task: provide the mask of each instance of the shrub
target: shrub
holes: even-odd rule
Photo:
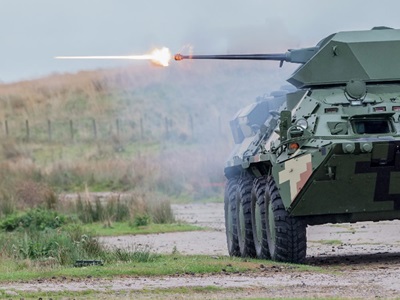
[[[119,197],[113,197],[109,200],[104,203],[97,197],[95,197],[95,200],[89,199],[89,196],[82,200],[82,198],[79,194],[75,204],[75,210],[78,217],[83,223],[89,223],[102,221],[115,221],[119,222],[126,221],[130,219],[129,210],[126,201],[122,201]]]
[[[169,200],[156,198],[156,200],[153,200],[151,204],[150,202],[149,210],[152,217],[152,221],[157,224],[164,224],[171,223],[175,222],[175,218],[172,209],[171,205]]]
[[[13,231],[19,228],[28,228],[33,231],[39,230],[43,230],[47,228],[58,228],[67,222],[67,218],[63,215],[59,215],[57,212],[49,210],[44,210],[37,208],[39,209],[33,209],[26,212],[21,215],[10,215],[0,222],[0,229],[7,231]]]
[[[146,247],[140,247],[134,246],[136,247],[129,247],[125,249],[115,248],[111,249],[108,253],[109,258],[111,261],[132,262],[147,262],[154,261],[154,259],[158,256],[153,254],[152,254],[149,248],[145,246]]]
[[[25,207],[31,208],[33,207],[42,206],[48,209],[55,209],[57,202],[57,197],[52,189],[44,183],[39,183],[29,179],[27,180],[22,180],[15,185],[17,185],[16,192],[16,196],[19,204]]]
[[[114,196],[107,200],[101,200],[97,197],[92,198],[87,194],[83,200],[80,194],[75,202],[73,210],[71,213],[75,213],[83,223],[100,222],[120,222],[129,221],[135,226],[140,226],[147,225],[152,222],[159,224],[171,223],[175,221],[175,220],[169,199],[158,196],[154,193],[133,192],[129,194]]]
[[[23,145],[19,144],[15,141],[13,141],[9,139],[5,140],[1,143],[1,150],[5,158],[9,160],[17,160],[21,158],[31,158],[31,154]]]
[[[11,214],[15,212],[16,208],[16,201],[14,196],[13,193],[8,190],[4,188],[0,190],[0,214],[4,216],[10,215]]]
[[[1,239],[7,242],[3,244],[3,251],[15,259],[24,260],[22,259],[38,260],[51,258],[56,260],[61,265],[73,264],[77,259],[96,259],[101,257],[102,248],[97,240],[87,233],[83,233],[79,227],[68,227],[64,229],[47,229],[43,231],[22,231],[6,235]]]
[[[134,219],[134,221],[133,226],[137,227],[142,226],[146,226],[150,224],[151,220],[150,216],[146,214],[142,215],[137,215]]]
[[[101,260],[105,262],[130,261],[153,261],[157,256],[152,254],[148,248],[131,247],[126,249],[112,248],[105,248],[90,232],[83,230],[79,225],[71,225],[66,227],[57,229],[47,229],[43,231],[17,231],[13,233],[4,233],[0,234],[0,248],[2,256],[12,258],[16,263],[23,262],[23,268],[28,268],[30,264],[26,260],[40,261],[49,261],[52,263],[47,265],[54,266],[56,261],[58,265],[73,265],[78,260]]]
[[[121,222],[122,221],[126,221],[130,219],[129,209],[126,201],[122,200],[120,196],[116,197],[113,197],[107,202],[106,209],[108,215],[108,219],[110,219],[113,221]]]

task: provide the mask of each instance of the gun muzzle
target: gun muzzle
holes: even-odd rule
[[[184,59],[184,56],[181,54],[175,54],[174,58],[176,61],[180,61]]]

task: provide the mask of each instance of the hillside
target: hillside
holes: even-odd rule
[[[166,68],[153,67],[147,64],[131,65],[123,69],[114,69],[82,72],[75,74],[52,75],[46,78],[12,84],[0,84],[0,120],[20,118],[25,119],[37,120],[50,118],[59,119],[76,119],[96,116],[108,118],[137,118],[144,115],[155,116],[167,116],[177,122],[185,115],[192,114],[201,125],[205,119],[209,123],[210,118],[221,116],[229,119],[238,108],[254,101],[256,97],[279,88],[283,83],[287,74],[274,63],[261,62],[223,62],[185,61]]]
[[[284,83],[288,70],[279,68],[277,63],[241,62],[189,62],[175,63],[167,68],[154,67],[147,64],[131,64],[124,68],[80,72],[76,74],[56,74],[43,78],[11,84],[0,84],[0,137],[2,134],[2,168],[7,176],[14,173],[14,184],[23,181],[43,182],[57,191],[110,190],[140,190],[144,193],[151,191],[167,197],[196,199],[221,196],[224,161],[233,144],[227,122],[239,108],[254,101],[256,97],[277,89]]]

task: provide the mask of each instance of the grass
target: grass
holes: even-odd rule
[[[146,66],[82,72],[75,74],[55,75],[40,79],[10,84],[0,84],[0,166],[16,184],[29,178],[47,185],[56,192],[83,192],[87,188],[91,191],[136,191],[140,189],[150,193],[159,193],[170,199],[187,199],[198,201],[205,199],[221,199],[223,190],[219,185],[224,182],[223,167],[232,145],[229,120],[239,108],[254,101],[257,96],[265,94],[265,79],[271,84],[278,80],[264,71],[268,66],[247,66],[242,63],[203,62],[195,66],[175,65],[165,69],[154,69]],[[30,136],[28,141],[25,121],[29,121]],[[70,120],[74,137],[71,139]],[[246,72],[246,84],[242,81]],[[6,136],[6,120],[9,132]],[[273,88],[280,86],[277,82]]]
[[[107,283],[108,279],[162,276],[193,276],[197,274],[200,281],[203,274],[222,275],[237,274],[260,275],[269,271],[275,273],[277,269],[283,270],[288,273],[293,272],[322,272],[322,268],[302,265],[293,265],[262,260],[234,258],[224,256],[220,257],[213,257],[201,255],[190,256],[175,255],[157,255],[152,261],[144,262],[118,263],[105,264],[104,266],[96,266],[80,268],[59,268],[43,267],[39,270],[11,270],[9,264],[14,262],[8,262],[0,259],[0,282],[5,283],[17,279],[21,281],[45,281],[52,285],[62,284],[81,279],[85,281],[89,288],[83,291],[43,291],[37,292],[15,291],[11,288],[5,290],[10,291],[13,296],[26,299],[37,299],[41,297],[55,298],[94,299],[160,299],[174,299],[183,297],[186,299],[191,297],[200,298],[217,297],[221,299],[230,299],[234,294],[236,299],[242,295],[244,300],[254,291],[254,287],[246,288],[226,288],[215,286],[154,288],[135,290],[127,288],[115,291]],[[90,282],[98,279],[106,280],[102,284],[102,292],[90,288]],[[10,295],[0,290],[0,298],[10,299]]]
[[[312,242],[319,243],[325,245],[341,245],[344,243],[340,240],[317,240],[319,241],[314,241]]]
[[[347,297],[343,298],[339,297],[315,297],[311,296],[309,297],[283,297],[275,298],[277,297],[269,298],[271,297],[253,298],[243,298],[241,299],[252,300],[306,300],[310,299],[317,300],[341,300],[348,299]],[[361,299],[363,298],[358,298]]]
[[[91,160],[95,160],[107,158],[132,159],[132,157],[136,157],[142,155],[143,153],[157,155],[162,149],[162,144],[158,142],[134,143],[122,143],[123,149],[116,152],[112,144],[106,144],[99,141],[98,142],[86,143],[69,143],[65,144],[61,143],[46,143],[46,147],[39,143],[35,144],[35,143],[25,145],[25,149],[30,149],[36,164],[41,167],[46,167],[58,159],[65,161],[70,161],[75,160],[80,157]]]
[[[224,288],[212,286],[207,286],[205,287],[180,287],[164,289],[160,288],[145,289],[141,290],[119,291],[106,290],[101,292],[93,290],[77,291],[72,292],[68,291],[58,292],[30,292],[22,291],[14,292],[22,299],[44,299],[48,298],[63,299],[67,298],[80,299],[89,299],[87,300],[96,299],[143,299],[155,299],[169,297],[166,299],[172,299],[181,295],[185,295],[185,298],[192,296],[198,296],[202,297],[213,296],[221,292],[221,298],[226,291],[234,293],[243,290],[240,288]],[[9,299],[10,295],[2,294],[0,289],[0,299]]]
[[[261,272],[260,265],[264,265],[263,269],[280,267],[288,271],[306,271],[321,272],[320,268],[311,266],[283,264],[264,260],[232,258],[223,256],[218,258],[198,255],[194,256],[186,256],[176,254],[172,255],[157,255],[151,261],[123,262],[106,263],[102,266],[94,266],[81,268],[67,267],[42,266],[38,268],[33,266],[24,267],[14,261],[0,258],[0,282],[5,282],[19,280],[49,279],[54,277],[81,278],[110,278],[130,276],[161,276],[183,274],[203,274],[234,273],[247,272],[254,273]]]
[[[233,298],[239,300],[243,299],[250,300],[304,300],[308,299],[319,300],[338,300],[347,299],[349,298],[331,297],[281,297],[277,298],[275,297],[249,298],[249,294],[254,294],[254,288],[223,288],[212,286],[208,286],[204,287],[176,288],[163,289],[159,288],[141,290],[121,291],[112,291],[110,290],[101,292],[92,290],[69,292],[26,292],[22,291],[14,292],[22,299],[49,299],[53,298],[58,299],[85,299],[89,300],[108,299],[165,299],[169,300],[174,299],[224,299],[228,300]],[[0,299],[10,299],[10,296],[5,294],[3,296],[0,292]],[[263,292],[267,294],[268,290]]]
[[[10,141],[0,141],[0,167],[4,170],[0,176],[1,180],[3,176],[14,185],[18,185],[22,182],[29,180],[45,185],[57,192],[85,192],[86,189],[92,192],[108,191],[127,192],[143,191],[160,194],[171,199],[184,198],[197,201],[208,198],[221,198],[223,189],[221,185],[224,181],[223,172],[223,163],[229,150],[220,143],[219,151],[203,145],[194,144],[154,143],[136,143],[129,141],[117,145],[109,141],[105,141],[93,143],[39,144],[27,144]]]
[[[70,292],[28,292],[22,291],[15,292],[13,293],[22,299],[49,299],[53,298],[58,299],[83,299],[87,300],[110,299],[165,299],[169,300],[178,299],[224,299],[228,300],[233,298],[239,300],[243,299],[250,300],[306,300],[310,299],[317,300],[338,300],[347,299],[349,298],[331,297],[277,297],[248,298],[250,294],[254,294],[254,288],[224,288],[212,286],[206,286],[204,287],[192,287],[188,288],[184,287],[178,288],[167,288],[169,289],[155,288],[142,290],[116,291],[109,290],[100,292],[98,291],[90,290]],[[0,299],[10,299],[10,295],[2,294],[0,291]],[[267,289],[264,293],[265,294],[269,293]]]
[[[230,149],[229,119],[241,105],[249,101],[237,92],[240,87],[249,89],[248,83],[236,86],[222,77],[217,79],[224,85],[235,86],[234,90],[218,89],[207,92],[210,97],[201,97],[198,92],[204,92],[205,88],[199,88],[199,81],[208,82],[210,78],[204,77],[204,71],[210,74],[231,75],[238,81],[242,81],[242,72],[224,72],[210,64],[206,70],[194,69],[185,71],[176,66],[165,70],[143,68],[129,68],[104,71],[84,72],[74,75],[56,75],[41,79],[12,84],[0,84],[0,133],[5,133],[5,120],[7,120],[10,135],[0,140],[0,164],[5,162],[8,176],[19,182],[35,177],[34,181],[46,184],[56,192],[83,192],[87,188],[91,191],[135,191],[141,189],[151,193],[160,193],[171,199],[184,198],[196,201],[211,198],[221,198],[223,188],[215,185],[224,182],[223,170],[225,161]],[[31,136],[27,141],[25,123],[28,119]],[[74,141],[70,136],[70,121],[73,121]],[[98,137],[94,137],[93,122],[95,118]],[[51,127],[51,142],[49,136],[48,127]],[[168,122],[168,138],[165,130]]]
[[[83,225],[83,228],[93,233],[97,236],[118,236],[125,235],[148,234],[164,233],[173,232],[179,232],[192,231],[205,230],[204,228],[197,226],[184,223],[158,224],[153,223],[145,226],[133,226],[126,222],[114,222],[111,227],[106,224],[102,223],[92,223]]]

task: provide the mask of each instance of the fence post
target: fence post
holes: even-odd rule
[[[73,142],[74,138],[73,125],[73,121],[71,119],[69,123],[70,123],[70,131],[71,139]]]
[[[5,129],[6,135],[8,138],[9,134],[8,120],[5,120]]]
[[[30,139],[30,131],[29,124],[29,120],[26,120],[25,124],[26,130],[26,139],[29,143]]]
[[[48,140],[51,141],[52,141],[52,131],[51,120],[49,119],[47,120],[48,134]]]
[[[92,120],[93,129],[94,139],[97,139],[97,130],[96,121],[97,120],[93,119]]]

